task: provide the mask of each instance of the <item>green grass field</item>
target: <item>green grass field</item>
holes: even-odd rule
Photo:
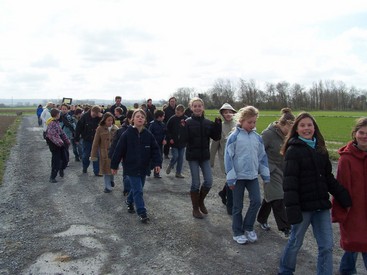
[[[363,112],[351,112],[319,111],[310,112],[314,117],[326,141],[330,156],[333,160],[337,160],[339,156],[337,153],[337,150],[348,142],[351,138],[351,132],[357,118],[367,116],[367,113]],[[257,122],[257,132],[260,133],[272,122],[276,120],[281,116],[279,111],[261,111]],[[206,117],[212,120],[219,115],[218,110],[205,110]],[[295,116],[300,112],[294,111]]]

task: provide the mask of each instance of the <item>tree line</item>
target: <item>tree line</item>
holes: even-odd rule
[[[287,106],[295,110],[324,110],[347,111],[354,110],[359,111],[363,111],[367,109],[367,90],[358,89],[354,87],[349,87],[344,83],[340,81],[337,82],[332,80],[314,82],[310,88],[306,88],[298,83],[291,84],[285,81],[275,83],[266,83],[265,88],[261,90],[253,79],[247,81],[243,79],[239,79],[237,83],[227,79],[219,79],[205,92],[198,92],[193,88],[186,87],[178,88],[173,95],[179,103],[187,106],[191,97],[198,96],[204,100],[206,108],[211,109],[219,109],[225,101],[238,108],[242,107],[245,105],[252,105],[258,108],[268,110],[280,109]]]

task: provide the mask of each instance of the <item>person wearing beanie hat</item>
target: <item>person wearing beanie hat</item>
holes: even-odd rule
[[[220,113],[223,118],[221,139],[217,141],[212,140],[210,150],[210,163],[211,167],[214,167],[215,158],[218,152],[219,163],[222,171],[225,174],[224,161],[224,153],[225,145],[227,141],[227,138],[229,134],[236,125],[234,118],[234,114],[238,112],[228,103],[224,103],[219,110]],[[222,203],[227,206],[227,211],[231,216],[232,210],[232,191],[228,187],[225,182],[223,189],[217,194],[222,198]]]

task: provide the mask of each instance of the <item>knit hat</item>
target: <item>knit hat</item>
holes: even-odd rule
[[[229,103],[224,103],[220,109],[219,111],[221,114],[222,110],[230,110],[234,112],[234,113],[238,113],[237,112]]]

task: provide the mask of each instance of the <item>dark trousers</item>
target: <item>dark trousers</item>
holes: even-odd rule
[[[263,198],[262,204],[258,213],[257,220],[260,223],[267,223],[268,218],[270,214],[271,210],[273,210],[273,214],[278,228],[278,230],[283,231],[287,229],[290,229],[291,227],[288,222],[286,214],[285,207],[283,199],[275,200],[270,202],[266,202]]]
[[[170,145],[168,141],[164,146],[163,149],[164,155],[167,156],[169,155]]]
[[[68,161],[68,150],[64,147],[55,147],[51,149],[50,150],[52,154],[51,163],[51,174],[50,178],[53,179],[55,179],[59,170],[63,170],[67,167]]]

